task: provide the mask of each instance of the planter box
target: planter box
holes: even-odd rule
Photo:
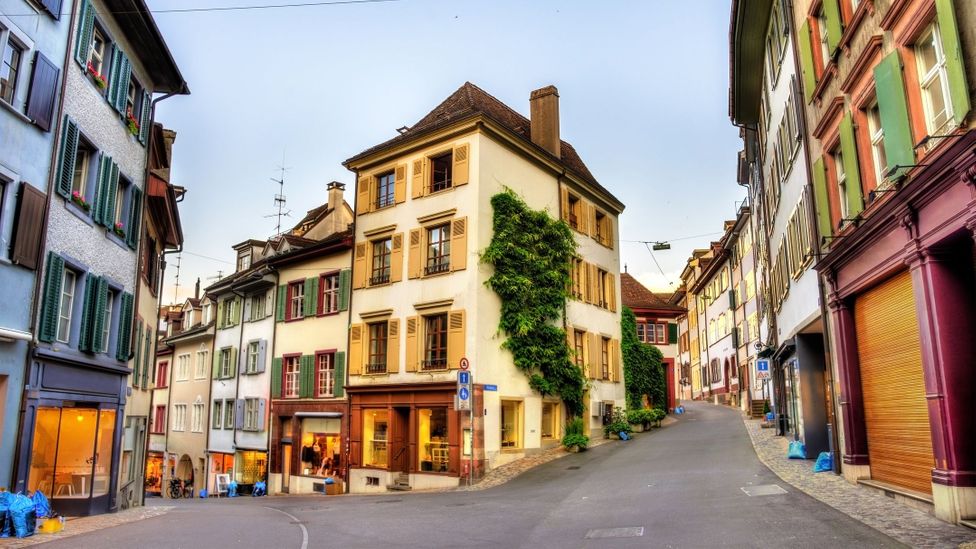
[[[643,424],[631,424],[631,429],[632,427],[633,432],[644,432],[645,428]]]

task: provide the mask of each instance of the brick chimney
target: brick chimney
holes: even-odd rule
[[[561,157],[559,123],[559,98],[558,91],[555,86],[550,85],[530,92],[530,133],[531,141],[557,157]]]
[[[328,195],[328,206],[331,210],[341,206],[343,199],[343,193],[345,186],[344,184],[336,181],[332,181],[327,185]]]
[[[346,230],[345,216],[343,210],[343,195],[345,184],[336,181],[332,181],[327,185],[328,193],[328,208],[334,210],[329,216],[329,223],[328,234],[334,234]]]

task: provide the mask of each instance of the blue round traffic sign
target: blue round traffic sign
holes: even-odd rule
[[[467,388],[463,387],[459,390],[459,396],[460,400],[467,400],[469,397],[469,391]]]

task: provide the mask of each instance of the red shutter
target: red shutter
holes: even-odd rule
[[[20,195],[15,216],[11,260],[15,263],[31,269],[36,269],[40,252],[41,241],[44,232],[46,195],[26,182],[22,182],[20,188]]]

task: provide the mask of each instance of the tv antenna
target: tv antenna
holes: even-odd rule
[[[222,270],[218,270],[216,276],[211,276],[206,279],[210,280],[221,280],[223,277],[223,272]]]
[[[178,302],[178,295],[180,284],[180,273],[182,253],[177,255],[177,260],[175,277],[174,288],[174,298],[173,302],[176,303]]]
[[[272,177],[271,180],[279,185],[279,189],[278,193],[274,195],[274,202],[277,212],[264,216],[266,218],[276,218],[276,224],[274,236],[278,236],[282,233],[281,228],[281,223],[282,217],[290,217],[290,210],[285,210],[286,201],[286,197],[283,193],[283,188],[285,177],[285,172],[291,168],[284,165],[284,151],[282,157],[282,162],[278,167],[280,171],[280,177],[276,179]]]

